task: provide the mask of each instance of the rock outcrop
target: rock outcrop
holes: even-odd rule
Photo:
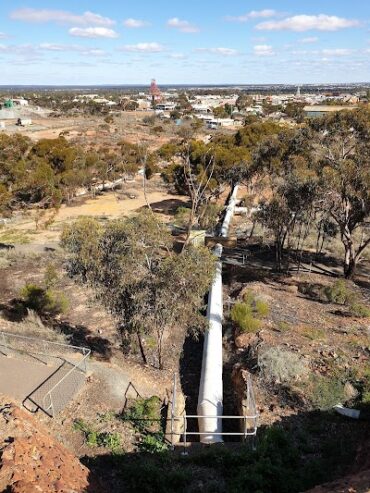
[[[53,438],[44,427],[39,424],[35,418],[19,408],[9,400],[0,395],[0,491],[6,491],[10,493],[103,493],[101,488],[91,476],[90,471],[70,452]]]

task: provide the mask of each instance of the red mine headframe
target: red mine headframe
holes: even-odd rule
[[[149,91],[152,98],[153,103],[160,100],[162,96],[161,92],[157,84],[155,79],[152,79],[150,89],[150,91]]]

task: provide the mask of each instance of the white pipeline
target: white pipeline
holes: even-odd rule
[[[203,433],[210,433],[201,437],[201,443],[213,443],[222,442],[222,419],[219,418],[223,413],[223,385],[222,374],[223,366],[222,335],[223,303],[222,274],[222,265],[221,258],[223,246],[218,243],[214,249],[214,253],[218,259],[216,266],[216,275],[208,297],[208,302],[207,317],[209,324],[209,328],[206,333],[204,340],[202,364],[200,386],[198,400],[197,414],[204,417],[198,418],[199,431]],[[229,228],[234,212],[236,201],[238,186],[235,186],[227,207],[225,216],[221,230],[221,236],[227,237]]]

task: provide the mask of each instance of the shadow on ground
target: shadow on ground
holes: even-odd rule
[[[83,457],[82,462],[91,470],[91,489],[86,490],[92,492],[97,478],[109,491],[133,493],[139,491],[145,493],[153,492],[164,493],[212,492],[217,493],[288,493],[302,492],[321,484],[335,480],[335,486],[324,490],[333,493],[341,490],[342,479],[346,489],[342,491],[351,491],[351,484],[356,482],[357,474],[370,467],[369,454],[369,441],[370,436],[368,422],[364,421],[347,419],[330,411],[303,411],[295,415],[283,418],[281,422],[268,428],[259,428],[255,451],[250,443],[242,444],[231,443],[202,448],[196,443],[189,447],[189,455],[185,457],[176,452],[155,453],[151,454],[140,452],[125,454],[111,454],[92,457]],[[365,493],[368,489],[369,482],[357,486],[356,493]],[[364,476],[369,480],[370,472]]]

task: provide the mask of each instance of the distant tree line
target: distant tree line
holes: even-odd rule
[[[140,146],[121,141],[115,146],[101,146],[96,148],[84,149],[80,146],[69,143],[63,136],[56,139],[42,139],[36,143],[32,142],[29,138],[19,135],[7,135],[3,132],[0,136],[0,214],[9,215],[13,210],[24,207],[35,206],[42,209],[59,207],[63,201],[68,202],[74,197],[79,189],[83,188],[93,190],[95,185],[134,175],[142,165],[144,158],[147,164],[147,173],[150,174],[155,161],[155,156],[147,155],[147,151]]]

